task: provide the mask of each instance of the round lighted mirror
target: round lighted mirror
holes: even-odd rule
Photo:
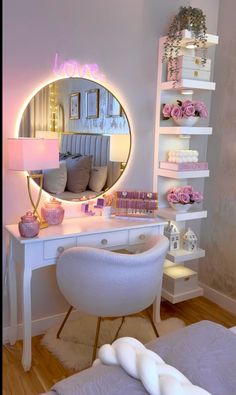
[[[103,86],[88,79],[82,78],[64,78],[49,84],[42,88],[31,100],[25,110],[22,117],[19,130],[19,137],[54,138],[59,138],[59,152],[60,168],[43,170],[43,189],[51,195],[62,200],[71,201],[79,201],[87,199],[92,199],[110,189],[122,174],[129,158],[131,143],[131,136],[129,123],[124,108],[114,95]]]

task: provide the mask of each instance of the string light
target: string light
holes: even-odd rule
[[[49,127],[50,131],[58,131],[58,105],[56,99],[55,84],[53,83],[51,84],[49,84],[49,100],[50,116],[50,120]]]

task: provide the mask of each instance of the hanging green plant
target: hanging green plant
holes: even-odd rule
[[[206,59],[207,51],[206,44],[207,40],[206,33],[207,30],[206,25],[206,16],[201,9],[190,7],[180,7],[178,14],[174,16],[169,28],[166,40],[164,43],[164,48],[163,53],[162,62],[169,62],[170,72],[171,78],[174,74],[176,81],[178,73],[177,62],[175,62],[175,58],[179,56],[180,48],[180,43],[182,39],[182,30],[189,30],[191,33],[191,43],[198,48],[201,47],[202,51],[201,62],[203,66],[205,65],[207,58]]]

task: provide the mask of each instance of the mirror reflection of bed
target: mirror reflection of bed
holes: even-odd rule
[[[19,132],[19,137],[56,138],[59,139],[59,152],[60,167],[57,169],[43,170],[43,189],[51,195],[62,200],[73,201],[92,199],[101,194],[108,191],[122,174],[129,158],[131,139],[129,123],[123,108],[115,97],[103,86],[90,80],[82,78],[65,78],[45,86],[32,98],[25,110],[22,117]],[[96,90],[98,92],[97,103],[93,103],[97,108],[96,115],[89,116],[89,112],[94,110],[88,108],[87,94]],[[78,112],[71,117],[71,104],[69,99],[73,96],[78,96]]]

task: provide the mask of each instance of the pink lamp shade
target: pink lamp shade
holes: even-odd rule
[[[8,138],[8,168],[11,170],[19,170],[23,171],[34,170],[40,170],[54,168],[59,168],[59,143],[58,139],[27,138]]]

